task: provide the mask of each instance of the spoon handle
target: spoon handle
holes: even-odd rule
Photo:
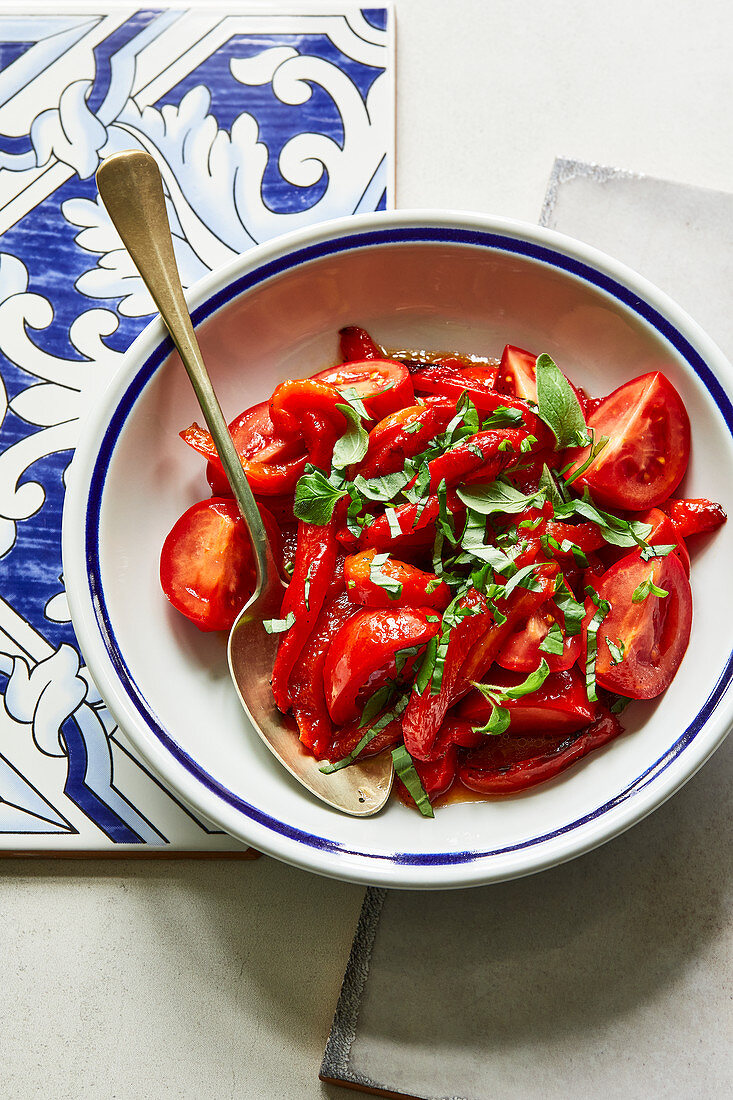
[[[113,155],[103,161],[96,174],[99,193],[114,225],[134,262],[164,321],[186,369],[239,508],[249,532],[255,554],[257,573],[257,593],[278,575],[260,513],[248,483],[202,357],[185,300],[176,263],[166,209],[160,170],[154,158],[142,150],[128,150]]]

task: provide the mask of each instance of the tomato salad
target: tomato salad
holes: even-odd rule
[[[655,698],[667,688],[682,661],[690,637],[692,608],[687,540],[717,528],[727,517],[714,502],[673,498],[688,465],[691,432],[684,404],[670,381],[659,371],[634,378],[603,398],[589,398],[550,358],[507,345],[500,361],[415,353],[387,354],[363,329],[347,328],[340,333],[342,363],[307,379],[282,381],[269,399],[243,412],[229,427],[284,575],[289,580],[279,617],[264,628],[281,635],[271,683],[276,705],[294,716],[301,740],[329,773],[377,752],[392,751],[402,797],[432,817],[432,804],[455,784],[484,796],[511,794],[547,780],[623,732],[619,716],[630,700]],[[253,553],[210,435],[194,423],[181,437],[205,457],[212,496],[189,509],[173,528],[161,552],[161,583],[170,601],[202,630],[227,630],[254,589]]]

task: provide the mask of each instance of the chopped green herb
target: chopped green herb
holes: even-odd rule
[[[520,409],[504,406],[497,406],[493,413],[482,422],[482,430],[511,426],[516,427],[523,426],[524,423]]]
[[[491,515],[497,513],[512,514],[521,512],[537,500],[538,493],[523,494],[508,482],[499,478],[486,485],[476,485],[460,487],[457,491],[457,495],[466,506],[485,515]]]
[[[556,579],[554,600],[564,617],[564,630],[566,637],[572,637],[578,635],[581,631],[581,626],[586,613],[584,604],[577,601],[568,586],[562,574]]]
[[[610,638],[606,638],[606,643],[611,655],[612,665],[617,665],[621,663],[624,657],[625,647],[625,642],[620,638],[616,644]]]
[[[648,561],[654,558],[660,558],[668,555],[677,548],[677,544],[658,544],[656,545],[647,545],[642,548],[640,557],[644,561]]]
[[[398,599],[402,595],[403,585],[393,578],[384,573],[383,567],[389,559],[389,553],[381,553],[374,556],[371,561],[370,566],[370,580],[386,592],[388,596],[392,600]]]
[[[330,521],[336,502],[347,495],[346,488],[336,486],[322,471],[311,465],[306,465],[304,473],[298,481],[296,487],[293,508],[296,519],[318,526],[324,526]]]
[[[553,623],[545,637],[539,645],[539,649],[544,652],[554,655],[562,655],[564,651],[564,637],[561,629],[558,623]]]
[[[585,446],[589,441],[584,416],[576,395],[569,383],[550,356],[544,353],[537,357],[535,369],[537,388],[538,414],[556,436],[558,450],[573,446]]]
[[[268,634],[276,634],[286,632],[295,622],[295,615],[291,610],[285,619],[275,619],[263,620],[263,627]]]
[[[412,758],[403,744],[392,750],[392,756],[396,773],[408,791],[423,816],[433,818],[434,812],[415,767]]]
[[[565,478],[565,485],[570,484],[583,474],[609,442],[609,438],[603,435],[596,444],[595,439],[595,435],[593,430],[589,428],[590,442],[591,448],[587,458],[570,477]],[[572,468],[572,461],[566,469]]]
[[[634,603],[642,602],[651,594],[663,599],[668,596],[669,592],[655,585],[653,581],[653,574],[650,574],[648,578],[642,582],[634,591],[631,598]]]
[[[350,404],[337,404],[336,408],[343,414],[347,422],[346,432],[335,442],[332,460],[332,469],[343,470],[348,466],[360,462],[367,452],[369,437],[363,426],[360,414]]]
[[[603,620],[611,609],[611,604],[606,600],[601,598],[592,586],[586,586],[585,590],[596,605],[597,609],[589,623],[587,628],[586,682],[587,698],[594,702],[598,700],[596,685],[595,671],[597,655],[597,632]]]
[[[352,764],[368,744],[388,725],[399,717],[406,707],[409,700],[409,693],[405,693],[390,711],[383,713],[372,726],[368,728],[363,736],[351,752],[343,758],[320,767],[319,771],[325,774],[330,774]]]
[[[473,727],[473,732],[491,736],[497,736],[503,734],[509,728],[511,720],[511,712],[506,708],[492,702],[492,710],[488,721],[482,726]]]

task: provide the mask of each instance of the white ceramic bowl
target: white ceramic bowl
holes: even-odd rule
[[[375,818],[360,820],[338,814],[311,798],[277,763],[248,725],[227,675],[224,637],[202,634],[170,608],[158,585],[160,544],[176,519],[191,503],[208,495],[203,461],[178,439],[178,432],[199,415],[193,392],[158,319],[137,338],[113,381],[89,418],[73,461],[64,516],[64,569],[73,621],[89,667],[111,711],[150,766],[201,815],[263,852],[327,876],[392,887],[447,888],[502,880],[543,869],[588,851],[643,818],[687,781],[722,741],[733,718],[733,693],[726,691],[733,673],[733,586],[729,583],[733,523],[693,549],[694,622],[690,646],[675,681],[661,699],[626,711],[627,733],[544,786],[493,802],[448,805],[428,821],[395,800]],[[474,215],[400,212],[345,219],[293,234],[257,248],[199,283],[188,296],[206,360],[227,417],[268,396],[278,380],[309,375],[337,361],[337,330],[348,323],[364,326],[383,344],[498,355],[506,342],[550,353],[590,394],[603,394],[636,375],[661,367],[682,394],[693,424],[693,456],[681,491],[730,504],[733,481],[733,378],[730,365],[697,325],[663,294],[621,264],[576,241],[538,227]]]

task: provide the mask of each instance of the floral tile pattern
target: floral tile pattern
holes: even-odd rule
[[[180,850],[236,850],[242,847],[196,818],[138,760],[100,698],[78,650],[64,594],[60,542],[65,472],[74,450],[80,417],[116,369],[123,353],[150,318],[153,306],[98,198],[93,175],[102,157],[131,146],[153,152],[162,167],[179,268],[186,286],[258,242],[326,218],[391,206],[394,129],[392,15],[389,7],[367,8],[346,4],[299,7],[290,14],[256,9],[234,13],[216,7],[86,10],[49,7],[48,14],[0,14],[0,692],[0,850],[138,850],[145,845]]]

